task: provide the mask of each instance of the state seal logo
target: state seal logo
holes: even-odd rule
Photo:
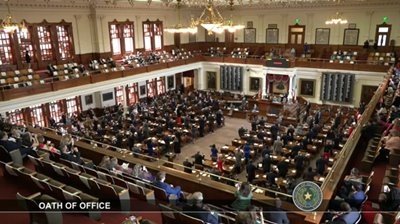
[[[322,191],[320,187],[315,183],[310,181],[305,181],[300,183],[295,187],[295,188],[292,195],[294,204],[301,210],[306,212],[310,212],[316,210],[321,205],[323,198]]]

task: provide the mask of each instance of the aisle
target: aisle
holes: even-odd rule
[[[199,138],[192,143],[190,143],[182,147],[181,154],[177,156],[174,160],[175,163],[182,164],[186,157],[189,157],[190,162],[194,159],[190,158],[198,151],[203,154],[204,154],[206,158],[210,159],[210,145],[215,144],[218,149],[222,146],[226,144],[230,145],[233,139],[238,137],[238,131],[241,126],[247,129],[251,129],[251,125],[248,120],[233,118],[225,117],[225,125],[221,128],[216,129],[213,133],[208,134],[201,138]]]

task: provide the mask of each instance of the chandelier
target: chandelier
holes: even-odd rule
[[[5,0],[7,6],[8,12],[8,14],[5,19],[4,18],[0,24],[0,30],[3,30],[4,32],[11,33],[19,29],[24,32],[28,31],[27,30],[27,29],[24,22],[21,23],[21,24],[14,22],[12,16],[10,12],[9,1],[10,0]]]
[[[332,18],[326,21],[325,22],[326,25],[330,25],[335,24],[333,25],[340,24],[346,24],[349,22],[345,19],[341,18],[341,13],[337,12],[336,12],[335,16]]]
[[[180,14],[180,9],[182,5],[181,4],[181,0],[177,0],[177,4],[176,6],[178,10],[178,24],[170,28],[167,28],[163,30],[169,33],[190,33],[192,34],[197,33],[197,25],[196,27],[192,21],[192,24],[188,27],[183,26],[180,22],[181,21]]]
[[[212,0],[208,0],[208,4],[207,5],[200,16],[197,20],[192,20],[192,26],[196,26],[200,25],[207,30],[208,34],[208,35],[212,35],[213,32],[217,33],[221,33],[225,30],[228,30],[228,32],[234,32],[237,30],[242,29],[245,27],[242,25],[234,25],[232,18],[232,16],[229,20],[225,20],[220,13],[215,7]],[[233,1],[231,0],[230,3],[233,4]]]

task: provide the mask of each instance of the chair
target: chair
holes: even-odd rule
[[[360,212],[359,211],[359,216],[357,220],[356,220],[354,224],[357,224],[361,222],[362,218],[362,216]]]
[[[167,206],[168,205],[159,204],[159,207],[161,211],[162,221],[162,223],[167,224],[173,224],[177,222],[178,221],[175,215],[176,211],[173,209]]]
[[[205,222],[199,219],[192,217],[181,212],[179,212],[178,214],[177,212],[178,219],[180,224],[205,224]]]
[[[167,194],[164,189],[154,186],[152,186],[152,188],[154,191],[155,197],[157,201],[157,203],[168,203],[169,201],[169,197],[168,199]]]
[[[55,223],[60,224],[64,223],[63,222],[62,213],[60,212],[54,211],[50,211],[36,212],[41,210],[38,205],[37,201],[51,201],[56,202],[57,200],[47,195],[43,195],[39,192],[26,197],[22,195],[18,192],[16,195],[16,197],[20,205],[24,210],[29,211],[30,211],[29,216],[30,214],[30,223],[51,224]]]
[[[17,149],[9,152],[4,146],[0,145],[0,160],[3,161],[8,162],[13,161],[13,164],[21,165],[22,167],[23,163],[23,157],[21,154],[20,150]]]
[[[103,199],[110,200],[118,202],[118,207],[119,207],[121,211],[126,211],[126,212],[130,211],[130,198],[128,189],[119,187],[119,186],[107,184],[103,183],[99,181],[94,181],[97,185],[99,189],[99,192]]]

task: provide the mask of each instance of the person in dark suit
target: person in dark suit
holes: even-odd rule
[[[254,165],[252,160],[251,159],[246,167],[247,175],[247,180],[250,184],[255,178],[256,174],[256,169],[257,169],[255,165]]]
[[[184,172],[189,173],[191,174],[192,172],[191,167],[193,167],[193,163],[189,162],[189,158],[187,157],[186,156],[184,163],[183,161],[183,166],[185,166],[184,168]]]
[[[306,181],[314,181],[314,176],[315,178],[316,174],[312,169],[312,167],[309,167],[307,171],[303,174],[303,180]]]
[[[265,155],[262,162],[263,171],[266,175],[266,173],[270,172],[270,168],[272,163],[272,161],[269,154],[265,154]]]
[[[304,165],[304,158],[305,160],[304,156],[300,155],[297,155],[294,160],[295,162],[296,171],[297,173],[301,173],[303,171]]]
[[[26,62],[28,65],[28,69],[32,68],[31,67],[31,55],[30,57],[29,52],[30,51],[26,50],[25,57]]]
[[[238,131],[238,133],[240,138],[244,136],[246,131],[247,130],[243,128],[243,125]]]
[[[267,184],[271,186],[276,186],[276,184],[275,179],[278,178],[278,175],[276,170],[273,170],[267,174]]]
[[[288,166],[289,166],[288,162],[287,162],[284,160],[283,160],[279,162],[277,166],[279,170],[279,176],[282,177],[286,177],[288,170]]]
[[[188,215],[206,222],[204,223],[217,224],[219,223],[217,215],[213,215],[211,210],[208,206],[203,204],[203,194],[200,192],[195,192],[190,196],[189,200],[192,201],[192,204],[186,204],[183,208],[184,213]]]
[[[322,155],[321,158],[320,158],[316,161],[316,165],[317,173],[320,175],[324,175],[325,170],[327,162],[323,157]]]
[[[275,207],[273,210],[273,212],[271,212],[265,215],[269,221],[276,223],[283,224],[289,224],[290,222],[287,216],[287,213],[281,209],[282,202],[281,201],[279,198],[276,198],[275,203]]]
[[[174,144],[174,153],[178,154],[178,156],[181,152],[181,143],[178,138],[175,138],[173,142]]]
[[[278,124],[273,124],[275,125],[271,126],[270,130],[272,137],[273,140],[276,140],[278,136],[279,128]]]
[[[154,152],[154,145],[152,141],[153,140],[148,140],[147,146],[147,150],[148,156],[153,156]]]
[[[204,165],[203,164],[203,159],[206,157],[203,155],[201,155],[199,151],[195,154],[194,158],[195,160],[194,159],[194,164]]]
[[[23,147],[21,143],[21,142],[8,141],[8,135],[6,132],[0,131],[0,145],[1,145],[9,152],[13,151],[14,150],[19,150],[22,156],[24,157],[28,155],[35,155],[35,151],[30,147]]]
[[[157,179],[153,182],[154,186],[164,189],[168,197],[171,195],[175,195],[178,200],[181,196],[181,186],[173,187],[169,184],[165,183],[166,175],[166,173],[164,172],[158,172],[156,178]]]
[[[199,133],[200,137],[204,137],[204,132],[205,122],[204,118],[200,118],[199,121]]]

